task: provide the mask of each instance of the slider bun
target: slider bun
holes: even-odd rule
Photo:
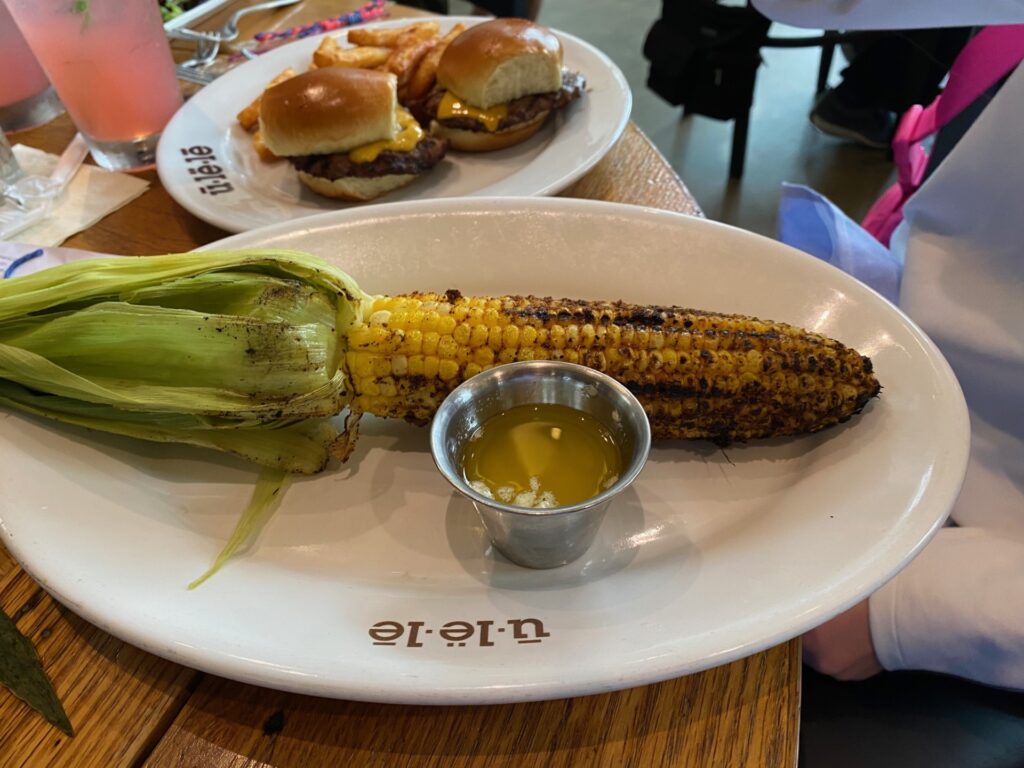
[[[395,174],[369,178],[345,177],[333,181],[322,177],[315,176],[300,170],[298,174],[301,181],[313,191],[324,196],[352,202],[361,202],[370,200],[411,183],[418,176],[415,174]]]
[[[464,130],[449,127],[435,120],[431,122],[430,133],[435,137],[447,139],[452,149],[467,152],[483,152],[501,149],[523,142],[532,136],[539,130],[551,111],[544,111],[529,121],[497,132]]]
[[[528,95],[558,91],[561,86],[562,48],[560,42],[549,30],[523,19],[498,19],[473,26],[456,37],[445,50],[438,65],[437,80],[441,86],[472,105],[485,109]]]
[[[397,81],[394,74],[353,68],[327,67],[300,74],[266,90],[261,97],[259,122],[264,142],[273,153],[283,157],[344,152],[375,141],[393,138],[396,132]]]

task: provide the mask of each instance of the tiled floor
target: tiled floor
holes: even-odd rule
[[[659,0],[544,0],[539,22],[581,37],[606,52],[623,71],[634,93],[633,120],[644,130],[677,170],[709,217],[768,235],[774,235],[780,182],[787,181],[807,184],[829,196],[857,220],[886,185],[892,167],[883,152],[863,149],[817,133],[806,119],[812,104],[819,57],[818,49],[766,49],[759,74],[750,126],[745,177],[740,182],[730,181],[727,175],[733,125],[694,115],[681,121],[679,108],[671,107],[646,88],[647,63],[642,54],[644,38],[662,8]],[[772,35],[800,33],[774,25]],[[463,13],[467,3],[452,2],[452,13]],[[840,68],[841,58],[837,53],[833,78]]]

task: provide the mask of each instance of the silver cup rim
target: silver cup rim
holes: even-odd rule
[[[628,388],[606,374],[586,366],[563,361],[533,360],[501,364],[485,370],[462,383],[447,395],[431,422],[430,435],[431,455],[438,470],[456,490],[474,502],[509,514],[551,517],[577,513],[606,503],[631,485],[643,469],[648,459],[651,445],[651,433],[649,421],[642,405]],[[576,504],[538,509],[507,504],[476,492],[447,461],[442,460],[446,435],[441,428],[446,420],[437,418],[450,403],[476,379],[508,374],[508,369],[512,367],[541,375],[548,373],[564,373],[579,379],[599,382],[615,391],[628,406],[642,416],[638,421],[641,427],[637,439],[637,449],[628,467],[610,487],[599,494]]]

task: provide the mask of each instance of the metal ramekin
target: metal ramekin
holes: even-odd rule
[[[528,361],[497,366],[478,374],[451,391],[433,418],[430,437],[432,455],[438,468],[455,489],[472,501],[495,547],[515,563],[532,568],[554,568],[579,558],[592,544],[611,500],[633,482],[647,461],[651,439],[650,425],[641,404],[626,388],[608,376],[584,366],[556,361]],[[498,413],[513,406],[556,403],[584,411],[600,420],[611,432],[621,456],[622,471],[617,481],[601,494],[577,504],[546,509],[523,508],[487,498],[473,490],[463,477],[462,466],[465,446],[479,426]]]

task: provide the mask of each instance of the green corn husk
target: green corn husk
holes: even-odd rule
[[[102,259],[72,263],[0,283],[0,404],[65,423],[149,440],[192,444],[230,452],[276,470],[310,474],[324,468],[340,436],[329,419],[344,410],[350,395],[343,363],[347,333],[366,298],[349,276],[317,258],[296,251],[254,250]]]

